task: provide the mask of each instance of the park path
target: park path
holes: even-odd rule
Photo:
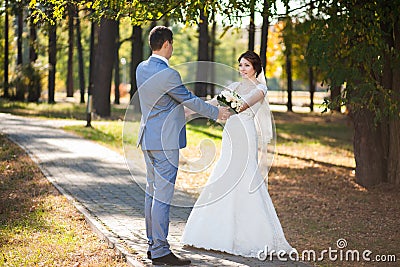
[[[87,221],[94,231],[107,241],[109,245],[125,256],[129,264],[133,266],[151,266],[151,261],[147,260],[145,255],[147,250],[143,208],[144,194],[139,182],[146,180],[142,172],[129,172],[123,156],[105,147],[60,129],[64,125],[79,124],[84,126],[86,122],[59,120],[53,120],[35,119],[0,113],[0,131],[6,134],[12,140],[22,147],[39,166],[44,174],[51,183],[74,204],[77,209],[84,214]],[[309,266],[300,262],[260,261],[256,259],[247,258],[221,253],[185,247],[181,246],[180,239],[183,229],[190,212],[190,208],[172,207],[169,241],[173,250],[179,254],[192,260],[192,266]],[[187,200],[192,202],[191,195],[186,195]],[[178,193],[185,195],[184,191]],[[137,177],[133,180],[132,175]]]

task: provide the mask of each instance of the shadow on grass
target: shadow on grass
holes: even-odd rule
[[[330,168],[332,167],[336,167],[343,168],[347,170],[355,170],[353,169],[355,168],[342,165],[334,164],[317,160],[310,158],[301,157],[288,154],[279,152],[277,153],[279,156],[283,156],[295,159],[299,159],[302,160],[307,161],[318,164],[322,166]]]
[[[334,148],[339,148],[344,149],[351,152],[353,151],[352,144],[352,128],[344,124],[332,123],[283,123],[276,126],[277,129],[278,143],[291,143],[289,142],[309,144],[312,143],[317,143],[328,146]]]
[[[65,129],[76,133],[88,139],[99,142],[111,144],[111,145],[116,144],[121,142],[121,137],[111,133],[107,133],[103,131],[93,127],[72,126],[67,126],[63,128]]]
[[[295,142],[294,143],[312,144],[316,143],[334,148],[340,148],[351,152],[353,151],[352,142],[352,128],[346,124],[343,116],[335,121],[326,120],[326,117],[319,117],[315,115],[304,114],[279,114],[280,119],[276,126],[278,140],[277,141],[278,144]],[[188,129],[195,132],[203,134],[214,139],[222,139],[222,127],[219,125],[211,125],[205,120],[194,120],[189,123]],[[294,121],[289,119],[293,117],[304,118]],[[314,121],[313,118],[317,118]]]
[[[209,129],[206,129],[210,126],[201,127],[195,126],[194,127],[190,127],[189,129],[194,132],[203,134],[209,137],[214,139],[218,139],[221,140],[222,138],[222,131],[221,134],[218,134],[210,132]]]

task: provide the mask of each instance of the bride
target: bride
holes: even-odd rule
[[[262,71],[261,61],[258,55],[250,50],[239,56],[239,70],[242,77],[241,82],[231,84],[228,88],[238,93],[245,102],[241,108],[239,114],[232,115],[227,121],[222,134],[222,148],[220,157],[189,217],[182,238],[182,244],[201,248],[210,249],[248,257],[257,257],[259,252],[265,250],[278,252],[283,251],[290,253],[293,249],[286,240],[281,226],[258,165],[258,144],[263,138],[268,143],[272,137],[272,126],[268,103],[265,99],[267,88],[262,79],[256,80]],[[258,130],[257,115],[263,109],[267,109],[269,114],[263,119],[268,118],[267,129],[261,137]],[[216,104],[217,100],[212,100],[211,104]]]

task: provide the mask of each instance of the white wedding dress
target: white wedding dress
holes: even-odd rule
[[[197,201],[188,219],[182,238],[182,244],[206,249],[210,249],[248,257],[257,257],[259,251],[272,250],[276,252],[282,250],[288,253],[293,249],[286,240],[266,185],[258,167],[258,138],[254,120],[255,114],[264,102],[259,100],[252,108],[231,116],[227,121],[222,134],[222,146],[221,155],[215,167]],[[257,90],[263,90],[266,94],[267,88],[264,84],[254,85],[235,83],[234,88],[243,99],[250,97]]]

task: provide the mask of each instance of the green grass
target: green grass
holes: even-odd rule
[[[390,185],[367,190],[354,183],[354,160],[352,144],[352,128],[344,115],[332,116],[313,113],[309,114],[274,112],[278,137],[277,144],[277,154],[270,173],[269,189],[287,238],[292,245],[300,250],[307,249],[321,250],[333,246],[338,238],[347,238],[352,249],[369,249],[377,253],[398,253],[399,242],[398,221],[399,207],[399,190]],[[122,139],[134,145],[137,137],[138,122],[127,124],[123,138],[124,126],[123,121],[93,121],[93,129],[80,126],[69,126],[64,128],[88,139],[98,142],[122,153]],[[28,242],[37,242],[30,239],[41,227],[45,228],[54,224],[49,224],[47,205],[38,206],[38,211],[34,210],[31,215],[20,219],[21,223],[6,229],[8,236],[0,236],[0,240],[15,240],[25,246]],[[216,142],[217,147],[220,146],[222,130],[220,126],[212,126],[196,122],[187,125],[188,144],[189,152],[196,152],[200,141],[207,138]],[[73,240],[76,235],[70,232],[53,228],[55,232],[60,231],[65,238],[55,238],[54,244],[65,244]],[[30,264],[35,266],[44,248],[54,245],[39,245],[40,250],[32,250]],[[9,246],[0,251],[5,255],[11,251],[19,251],[11,255],[20,258],[29,252],[21,249],[15,250],[15,243],[13,247]],[[336,262],[332,265],[329,261],[317,263],[321,266],[359,266],[359,263],[349,262]],[[20,200],[3,204],[16,213],[20,208],[14,203],[24,203]],[[10,152],[1,156],[6,161],[14,160],[15,153]],[[203,174],[195,173],[192,178],[196,181],[201,180]],[[29,172],[30,168],[21,166],[20,171]],[[17,189],[22,186],[9,183],[8,186]],[[39,218],[45,214],[46,220],[37,219],[32,223],[32,218]],[[6,165],[0,165],[0,172],[6,171]],[[20,108],[32,109],[36,108],[28,105]],[[28,233],[25,226],[34,230]],[[179,179],[187,179],[181,174]]]
[[[100,241],[85,223],[84,218],[47,180],[36,165],[21,148],[7,139],[4,135],[0,135],[0,175],[0,266],[77,266],[78,262],[82,266],[127,266],[120,258],[116,256],[114,251],[107,248],[105,244]]]
[[[69,253],[75,249],[72,244],[79,242],[79,237],[71,228],[67,223],[63,223],[52,219],[51,208],[49,207],[50,203],[46,203],[38,206],[23,217],[18,220],[9,221],[0,227],[1,237],[2,240],[10,240],[14,241],[18,240],[19,248],[15,250],[15,242],[8,242],[2,246],[3,253],[3,257],[10,266],[22,266],[31,265],[39,262],[48,266],[55,264],[54,256],[60,257],[59,253]],[[29,242],[33,237],[36,248],[33,250]],[[49,253],[47,253],[49,248],[55,248],[53,256]]]
[[[277,146],[293,147],[294,146],[308,150],[313,148],[330,150],[338,153],[351,154],[353,150],[352,145],[352,128],[343,123],[339,122],[321,123],[323,122],[303,122],[297,123],[289,122],[283,123],[281,122],[276,124],[277,134]],[[93,128],[89,128],[80,126],[66,126],[64,129],[71,131],[87,139],[95,141],[121,152],[122,152],[122,140],[130,144],[135,144],[137,139],[139,122],[125,124],[125,130],[123,129],[124,125],[123,121],[96,121],[92,123]],[[202,139],[211,139],[218,146],[220,145],[222,136],[222,127],[219,125],[211,125],[208,123],[193,121],[187,125],[187,146],[190,148],[196,148]]]
[[[0,112],[11,113],[16,115],[27,116],[41,117],[45,118],[68,119],[86,120],[86,104],[68,103],[65,102],[61,103],[52,104],[44,103],[30,103],[14,101],[9,101],[4,99],[0,99]],[[125,107],[112,105],[111,108],[111,117],[108,119],[123,119],[125,115]]]
[[[317,114],[302,114],[279,112],[274,112],[274,116],[277,122],[276,126],[277,132],[277,148],[283,153],[290,150],[293,157],[309,158],[323,162],[331,162],[332,155],[336,164],[350,167],[354,166],[352,139],[352,129],[343,121],[344,115],[339,117]],[[122,121],[126,110],[122,105],[112,105],[112,116],[106,121],[96,119],[92,121],[93,128],[87,128],[79,126],[66,126],[66,130],[71,131],[87,139],[95,141],[123,153],[122,137],[124,125]],[[86,119],[86,104],[65,103],[49,104],[44,103],[38,104],[33,103],[13,102],[5,100],[0,100],[0,111],[13,113],[19,115],[63,119],[77,119],[82,120]],[[199,143],[204,139],[210,139],[219,147],[221,142],[222,127],[215,124],[211,125],[203,121],[196,120],[190,122],[187,126],[187,150],[197,151]],[[124,142],[135,145],[137,136],[138,122],[125,124]],[[314,155],[308,154],[304,157],[305,151],[313,151]]]
[[[352,152],[352,128],[341,122],[333,122],[325,123],[320,121],[314,122],[306,122],[302,121],[296,122],[284,121],[277,124],[277,143],[288,145],[292,143],[307,145],[318,145],[331,147],[336,149],[339,148]],[[38,104],[34,103],[16,102],[0,99],[0,112],[7,112],[19,115],[63,119],[71,119],[86,120],[86,104],[66,103],[60,103],[52,104],[42,103]],[[116,120],[122,120],[125,115],[125,107],[112,105],[112,122],[92,121],[93,129],[74,126],[69,126],[64,129],[72,131],[88,139],[100,142],[114,148],[121,149],[122,145],[122,133],[123,123]],[[208,138],[219,143],[221,139],[222,128],[216,125],[211,127],[202,123],[197,121],[193,121],[187,126],[188,134],[188,146],[196,146],[203,138]],[[129,125],[131,131],[123,138],[133,143],[136,139],[137,132],[132,132],[137,130],[137,126],[131,127]],[[276,112],[273,114],[278,117],[287,116]],[[309,113],[303,116],[310,117]]]
[[[276,124],[277,134],[277,147],[276,149],[278,153],[296,158],[301,158],[328,165],[345,166],[343,167],[354,168],[355,164],[353,155],[352,138],[352,129],[340,120],[325,122],[323,118],[316,116],[317,120],[297,122],[281,120]],[[138,136],[139,122],[131,122],[125,123],[122,121],[94,121],[91,128],[79,126],[67,126],[63,128],[75,133],[87,139],[95,141],[100,143],[123,154],[123,140],[125,144],[135,145]],[[208,122],[194,120],[187,125],[187,146],[183,152],[187,156],[190,154],[189,158],[196,157],[196,152],[199,152],[199,145],[203,139],[209,139],[215,144],[217,148],[221,146],[222,131],[222,127],[217,124],[210,125]],[[304,115],[312,118],[313,115]],[[277,114],[278,117],[282,114]]]
[[[86,139],[92,140],[100,143],[120,152],[122,151],[122,141],[123,121],[92,121],[92,127],[76,126],[77,125],[69,126],[65,126],[64,129],[71,132],[75,133],[80,136],[84,137]]]
[[[197,147],[201,140],[205,139],[209,139],[216,143],[218,145],[220,145],[222,138],[222,128],[221,126],[216,124],[210,125],[210,123],[205,124],[203,123],[196,123],[195,121],[190,123],[186,126],[187,133],[188,139],[187,137],[187,142],[189,147]]]
[[[139,122],[133,122],[126,124],[122,121],[92,121],[92,127],[74,126],[65,126],[64,129],[79,135],[86,139],[98,142],[121,153],[122,153],[122,141],[132,144],[136,144],[137,136],[138,134]],[[219,145],[222,137],[222,128],[219,126],[210,126],[195,123],[187,125],[187,135],[191,138],[188,138],[188,147],[196,147],[202,139],[210,139],[214,141]]]
[[[344,124],[334,123],[323,124],[319,123],[306,123],[281,123],[277,125],[277,134],[278,138],[277,143],[301,143],[305,145],[316,144],[333,147],[339,147],[347,150],[352,152],[352,129]]]

